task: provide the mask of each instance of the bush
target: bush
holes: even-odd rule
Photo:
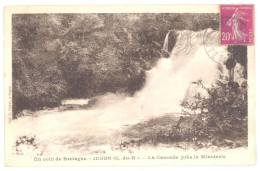
[[[33,110],[40,109],[44,107],[53,107],[59,105],[63,96],[66,91],[66,83],[62,76],[61,70],[57,66],[54,60],[42,59],[39,56],[35,57],[35,55],[25,51],[13,51],[13,105],[13,118],[16,118],[19,112],[24,109],[29,109]]]
[[[151,69],[161,57],[165,56],[161,51],[165,37],[169,30],[180,29],[178,30],[189,29],[199,30],[210,27],[214,29],[218,29],[218,15],[214,14],[210,15],[206,14],[150,14],[146,13],[140,14],[132,14],[128,13],[116,14],[100,14],[16,14],[12,16],[13,80],[13,102],[14,118],[16,117],[16,113],[24,109],[32,109],[34,110],[46,107],[53,107],[59,105],[61,100],[65,98],[89,98],[110,92],[120,92],[133,95],[137,91],[141,89],[144,84],[146,78],[145,71]],[[169,50],[175,45],[177,35],[172,31],[169,37]]]
[[[219,146],[229,146],[228,142],[243,143],[239,145],[245,145],[245,141],[247,144],[247,133],[248,129],[247,124],[247,87],[240,86],[236,87],[231,86],[225,83],[220,83],[207,89],[200,80],[195,83],[201,87],[207,92],[208,96],[202,96],[198,93],[191,102],[183,101],[181,105],[184,107],[184,112],[189,115],[193,116],[193,125],[192,129],[194,138],[198,141],[207,141]]]

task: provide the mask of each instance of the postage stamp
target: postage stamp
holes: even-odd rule
[[[254,7],[253,5],[220,5],[221,33],[221,45],[253,45],[254,43],[254,25],[253,21]]]

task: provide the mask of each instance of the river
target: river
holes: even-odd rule
[[[93,106],[89,106],[89,99],[70,99],[63,102],[62,106],[52,109],[47,109],[34,112],[33,116],[25,116],[13,121],[14,137],[14,143],[20,136],[34,137],[37,142],[37,149],[33,149],[34,153],[47,154],[75,153],[83,154],[95,151],[94,148],[98,151],[101,146],[108,148],[112,144],[120,142],[120,138],[119,133],[125,126],[135,124],[142,121],[168,113],[180,113],[182,109],[180,103],[183,98],[188,96],[187,89],[190,92],[192,81],[203,80],[204,85],[209,85],[215,82],[219,78],[218,63],[221,62],[218,58],[219,56],[226,57],[227,53],[226,48],[218,45],[218,32],[210,29],[197,32],[191,31],[178,31],[179,35],[175,46],[171,52],[170,58],[161,58],[156,65],[156,66],[146,73],[146,82],[144,88],[131,97],[127,97],[124,95],[109,93],[99,97]],[[211,57],[209,48],[213,48],[217,55]],[[209,46],[205,41],[205,37],[211,41]],[[33,152],[29,151],[26,153],[30,154]],[[26,151],[27,146],[22,150]],[[167,40],[163,41],[168,44]]]

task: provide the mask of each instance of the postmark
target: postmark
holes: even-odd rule
[[[210,59],[214,62],[221,65],[227,60],[227,56],[225,52],[226,51],[222,49],[224,48],[219,46],[217,48],[216,44],[214,47],[214,43],[215,45],[216,43],[217,38],[218,34],[219,33],[211,29],[205,29],[207,30],[203,31],[203,43],[204,49]]]
[[[254,6],[252,5],[220,5],[220,11],[221,39],[220,38],[221,45],[253,45],[254,43],[254,31],[253,16]]]

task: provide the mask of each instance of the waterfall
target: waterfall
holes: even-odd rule
[[[167,51],[165,52],[169,52],[168,48],[170,47],[168,47],[169,35],[171,31],[169,31],[166,35],[163,46],[162,50]]]
[[[172,114],[181,112],[181,108],[180,104],[182,100],[190,95],[196,87],[190,84],[199,79],[203,81],[204,85],[209,85],[215,82],[219,75],[216,62],[212,61],[210,57],[211,51],[206,48],[214,49],[218,53],[220,57],[227,56],[227,51],[225,46],[220,46],[218,41],[219,37],[218,31],[209,30],[209,33],[203,30],[197,32],[185,30],[187,31],[175,31],[178,35],[176,43],[169,58],[161,58],[153,69],[147,72],[144,88],[139,91],[132,97],[126,97],[123,95],[109,94],[97,100],[99,104],[89,109],[84,109],[61,111],[55,110],[45,110],[34,112],[39,116],[34,118],[26,117],[20,118],[12,124],[16,129],[14,134],[14,138],[24,135],[36,135],[40,142],[44,142],[43,146],[52,150],[59,146],[61,142],[75,140],[79,143],[85,142],[91,140],[101,141],[99,138],[110,137],[114,130],[120,130],[123,126],[132,124],[168,113]],[[165,38],[163,49],[168,51],[168,37],[170,32],[168,32]],[[210,47],[205,44],[205,36],[211,40]]]
[[[161,58],[155,67],[146,73],[146,81],[143,88],[132,97],[127,97],[119,102],[104,108],[103,114],[100,119],[108,123],[119,121],[118,124],[137,121],[149,117],[158,116],[167,113],[179,113],[183,110],[180,105],[181,101],[188,97],[187,91],[192,92],[195,87],[190,84],[195,81],[202,80],[205,85],[211,85],[218,79],[219,73],[217,63],[212,60],[207,51],[204,38],[206,36],[211,41],[210,44],[217,52],[221,56],[227,56],[226,47],[218,45],[218,37],[219,35],[217,31],[209,30],[204,30],[196,32],[187,30],[183,31],[176,31],[178,36],[177,41],[173,49],[169,58]],[[168,48],[168,37],[170,32],[168,32],[165,38],[163,49]]]

